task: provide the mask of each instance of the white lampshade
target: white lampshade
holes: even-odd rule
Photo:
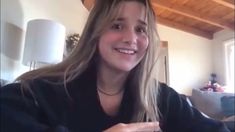
[[[41,19],[36,19],[28,22],[27,27],[26,34],[24,51],[23,58],[23,64],[29,66],[32,62],[48,64],[54,64],[59,62],[62,61],[63,57],[64,48],[65,40],[66,33],[65,28],[62,24],[49,20]]]

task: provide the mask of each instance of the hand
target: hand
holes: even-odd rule
[[[156,131],[155,132],[160,130],[159,123],[157,122],[141,122],[139,123],[132,123],[128,124],[120,123],[113,126],[104,131],[105,132],[152,132]]]

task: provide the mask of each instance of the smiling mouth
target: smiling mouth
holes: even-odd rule
[[[120,53],[131,55],[133,55],[137,52],[135,50],[129,49],[122,49],[116,48],[114,49]]]

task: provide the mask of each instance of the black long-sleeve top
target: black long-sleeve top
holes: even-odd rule
[[[1,132],[80,132],[98,132],[106,129],[118,123],[129,123],[133,112],[133,99],[128,88],[125,90],[118,115],[114,117],[107,116],[103,110],[100,104],[96,89],[96,75],[92,72],[85,72],[85,73],[67,85],[67,90],[71,98],[69,98],[63,84],[53,83],[44,79],[35,79],[30,82],[30,90],[26,90],[22,95],[21,83],[15,83],[4,86],[0,90],[0,94]],[[229,131],[222,122],[206,118],[200,114],[198,110],[189,106],[185,99],[181,98],[181,96],[171,88],[164,84],[161,84],[159,88],[158,105],[161,114],[160,119],[160,127],[165,132],[229,132]]]

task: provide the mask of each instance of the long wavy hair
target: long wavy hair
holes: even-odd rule
[[[152,73],[153,73],[154,67],[157,60],[157,55],[159,47],[159,38],[156,27],[156,20],[153,8],[149,0],[96,0],[95,4],[90,13],[86,24],[79,40],[78,44],[69,56],[64,60],[62,62],[55,65],[37,69],[26,73],[18,77],[16,80],[27,86],[27,80],[50,77],[55,78],[59,82],[63,82],[65,89],[68,95],[66,84],[72,81],[83,73],[94,61],[99,56],[97,50],[97,45],[100,37],[104,31],[105,27],[111,23],[117,16],[118,12],[120,9],[119,3],[123,1],[136,1],[141,3],[145,5],[146,15],[147,24],[148,24],[147,32],[149,40],[149,44],[146,53],[140,63],[133,69],[129,75],[128,80],[131,85],[132,90],[131,90],[135,100],[134,109],[132,120],[133,122],[152,121],[159,121],[159,112],[157,104],[158,88],[158,83],[154,81]]]

